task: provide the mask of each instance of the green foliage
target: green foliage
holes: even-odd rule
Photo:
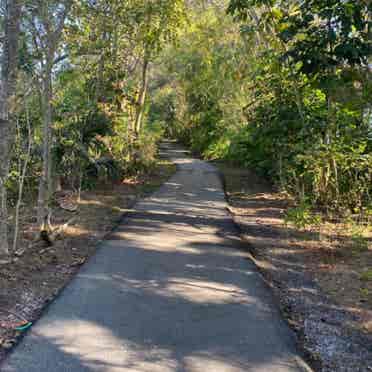
[[[304,226],[313,223],[311,210],[318,208],[328,213],[353,214],[370,221],[372,204],[372,114],[371,39],[371,3],[367,1],[337,0],[286,1],[276,0],[255,0],[205,1],[163,0],[95,1],[79,0],[74,2],[62,34],[63,38],[56,51],[57,59],[53,67],[53,98],[52,171],[67,187],[77,187],[82,184],[92,185],[96,179],[119,178],[128,173],[135,174],[152,167],[156,155],[157,143],[164,136],[176,137],[207,159],[226,159],[254,169],[295,197],[299,205],[288,218]],[[28,190],[35,190],[41,167],[43,105],[39,98],[42,80],[40,52],[34,44],[30,21],[33,10],[27,2],[20,52],[20,70],[28,87],[19,88],[19,100],[29,99],[34,146],[26,183]],[[16,160],[21,158],[21,151],[16,150],[13,156],[9,188],[15,191],[17,182]],[[24,109],[20,108],[21,144],[26,138]],[[146,92],[144,69],[150,80],[147,99],[140,99],[141,92]],[[139,112],[144,125],[135,124]],[[58,2],[51,1],[52,9],[59,10]]]
[[[164,120],[160,117],[149,117],[147,112],[151,97],[141,104],[144,109],[143,124],[135,134],[133,128],[140,101],[139,96],[143,79],[143,67],[145,59],[149,64],[149,75],[156,59],[164,48],[175,43],[182,27],[187,21],[186,9],[184,0],[128,0],[98,1],[79,0],[66,2],[50,1],[45,3],[45,8],[35,8],[33,2],[26,2],[23,17],[19,59],[19,65],[22,76],[18,83],[18,99],[20,104],[17,113],[21,128],[19,144],[27,143],[24,102],[29,101],[29,119],[32,130],[33,147],[25,181],[25,194],[35,197],[43,164],[50,163],[48,186],[53,190],[57,187],[67,188],[94,187],[97,182],[116,180],[131,174],[146,172],[155,164],[158,144],[164,133]],[[42,55],[46,49],[46,35],[49,30],[38,19],[47,11],[56,15],[53,24],[61,33],[61,42],[54,45],[56,58],[52,67],[53,85],[50,156],[43,156],[44,134],[42,124],[45,117],[45,105],[41,98],[44,80]],[[18,141],[14,149],[10,175],[8,180],[9,198],[12,205],[17,198],[20,172],[18,160],[23,160],[25,149],[19,148]],[[57,15],[64,14],[66,9],[67,21],[57,25]]]
[[[364,271],[360,276],[360,280],[365,281],[372,281],[372,269],[370,270]]]
[[[150,116],[155,112],[160,112],[161,120],[167,123],[166,133],[177,137],[183,142],[189,145],[193,150],[210,158],[220,157],[222,153],[227,154],[229,140],[227,134],[223,141],[220,137],[226,134],[227,126],[240,125],[244,118],[242,111],[244,100],[236,89],[236,85],[240,72],[235,71],[239,66],[236,49],[230,47],[232,43],[241,43],[237,27],[229,19],[210,8],[199,16],[195,14],[190,14],[191,26],[181,35],[177,48],[167,48],[161,57],[164,63],[158,73],[159,84],[156,88],[155,103],[150,111]],[[226,37],[227,28],[232,32]]]
[[[328,212],[365,214],[372,202],[372,121],[370,96],[372,92],[371,69],[367,66],[371,53],[371,6],[365,2],[343,1],[339,0],[296,2],[253,0],[245,1],[231,0],[228,10],[240,24],[234,24],[232,18],[222,16],[218,7],[211,4],[201,11],[195,6],[190,16],[191,25],[181,36],[178,48],[166,49],[161,56],[163,63],[157,74],[158,83],[154,88],[156,96],[151,110],[167,124],[166,132],[186,143],[195,151],[210,159],[224,158],[255,169],[294,196],[299,201],[306,199],[310,205]]]
[[[312,212],[311,207],[307,202],[301,202],[297,207],[291,208],[286,211],[285,220],[284,218],[285,224],[290,224],[294,225],[298,229],[304,229],[310,226],[319,226],[321,223],[321,217],[318,215]]]
[[[335,67],[347,64],[351,66],[367,64],[372,51],[372,45],[370,32],[372,5],[362,1],[349,0],[345,1],[335,0],[314,0],[296,4],[286,12],[283,12],[283,16],[279,21],[278,26],[280,39],[289,44],[288,56],[296,63],[300,62],[303,73],[310,74],[324,74],[326,78],[331,75]]]
[[[296,64],[302,72],[308,75],[320,74],[325,84],[333,83],[325,80],[331,78],[335,68],[346,64],[350,66],[368,64],[368,59],[372,52],[371,29],[371,20],[372,6],[370,2],[349,0],[326,0],[294,1],[289,4],[285,1],[249,0],[231,0],[228,10],[231,14],[235,14],[241,20],[247,22],[254,12],[261,22],[253,26],[259,30],[268,25],[272,28],[281,41],[287,45],[282,58],[289,58],[291,63]]]
[[[368,230],[368,224],[367,226],[359,224],[358,223],[355,219],[350,216],[346,218],[346,222],[350,231],[350,239],[351,243],[350,246],[352,250],[353,254],[357,255],[363,252],[364,252],[368,251],[369,247],[368,239],[365,235],[367,228]]]
[[[370,294],[370,292],[368,288],[360,288],[360,295],[365,298],[369,298]]]
[[[353,234],[351,239],[352,241],[352,248],[353,252],[358,252],[356,253],[364,252],[368,251],[368,239],[361,234],[359,233],[355,233],[357,234]]]

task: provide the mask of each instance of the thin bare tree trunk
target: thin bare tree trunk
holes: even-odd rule
[[[0,104],[0,260],[6,260],[9,253],[8,232],[7,190],[6,189],[6,184],[9,171],[11,143],[13,139],[14,127],[13,122],[14,118],[13,116],[15,104],[15,90],[17,74],[18,54],[18,45],[20,25],[21,9],[21,0],[6,0],[5,34],[1,67]]]
[[[148,84],[148,79],[149,59],[147,53],[145,53],[143,64],[142,73],[142,82],[137,104],[135,122],[134,126],[136,137],[138,137],[141,131],[142,126],[142,122],[145,106]]]
[[[29,163],[31,159],[32,143],[32,133],[29,114],[29,109],[26,103],[26,118],[28,134],[28,139],[26,156],[22,165],[22,161],[20,156],[19,158],[19,163],[18,170],[20,174],[19,180],[18,197],[16,207],[15,218],[15,222],[13,242],[13,252],[16,252],[18,244],[19,232],[19,227],[20,211],[22,203],[23,197],[23,192],[26,175]],[[18,126],[18,132],[20,131]],[[21,138],[18,139],[21,140]]]
[[[51,145],[52,108],[52,82],[50,57],[48,60],[45,70],[42,96],[43,94],[43,149],[42,153],[43,163],[41,178],[39,183],[38,204],[38,224],[41,231],[46,231],[48,227],[49,207],[50,197],[51,189],[50,191],[51,181],[50,182],[51,174],[51,161],[50,157],[51,151],[50,149]]]
[[[50,217],[51,213],[50,206],[50,201],[53,191],[53,168],[51,152],[52,136],[52,101],[53,97],[52,80],[52,73],[55,55],[59,45],[66,18],[72,6],[72,0],[65,0],[60,3],[64,5],[63,11],[57,16],[53,18],[53,15],[48,7],[48,2],[44,3],[44,8],[40,9],[40,20],[46,34],[45,38],[41,37],[37,28],[34,29],[35,40],[45,40],[45,42],[40,41],[40,45],[35,45],[44,57],[45,61],[43,65],[41,76],[42,80],[42,98],[43,120],[43,149],[42,156],[43,160],[42,173],[39,184],[38,205],[37,217],[41,238],[46,239],[51,228],[50,223]]]
[[[104,73],[105,63],[104,56],[104,52],[102,51],[99,58],[98,67],[97,82],[95,94],[95,100],[100,102],[103,94],[103,87]]]

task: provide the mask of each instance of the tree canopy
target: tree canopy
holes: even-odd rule
[[[2,50],[2,80],[15,90],[3,90],[0,105],[4,122],[0,155],[6,166],[0,171],[1,209],[0,249],[7,253],[8,207],[13,208],[24,196],[22,190],[26,189],[31,203],[37,202],[39,228],[42,233],[48,233],[51,224],[54,194],[64,188],[78,190],[92,186],[101,179],[113,180],[151,168],[157,152],[157,143],[166,136],[178,139],[206,158],[230,160],[255,170],[311,208],[320,208],[330,213],[366,215],[371,212],[372,116],[371,98],[372,6],[370,1],[334,0],[289,1],[273,0],[130,0],[123,1],[90,0],[3,0],[1,4]],[[9,71],[9,62],[18,61],[13,70]]]

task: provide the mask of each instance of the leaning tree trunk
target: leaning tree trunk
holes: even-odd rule
[[[3,53],[1,67],[0,104],[0,260],[6,260],[9,253],[8,238],[8,224],[7,195],[6,184],[9,171],[11,143],[13,139],[14,128],[13,123],[14,119],[15,95],[16,77],[17,79],[18,46],[21,11],[21,0],[8,0],[6,3],[5,36],[3,46]]]
[[[147,92],[148,84],[148,75],[149,59],[146,52],[144,59],[144,61],[142,71],[142,76],[141,89],[139,95],[137,104],[135,120],[134,127],[136,138],[138,137],[141,131],[143,117]]]

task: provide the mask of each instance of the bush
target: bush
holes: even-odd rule
[[[294,225],[298,229],[304,229],[310,226],[319,226],[321,223],[321,217],[312,212],[311,207],[308,203],[302,201],[297,207],[291,208],[286,211],[285,219],[284,220],[286,224],[290,224]]]

